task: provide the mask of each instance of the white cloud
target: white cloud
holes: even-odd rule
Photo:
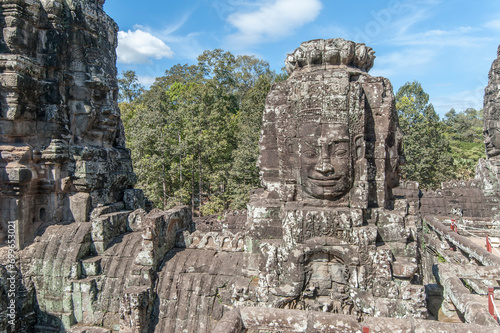
[[[232,13],[239,9],[240,11],[243,8],[254,8],[262,5],[262,1],[269,1],[267,0],[249,0],[251,1],[243,0],[209,0],[210,3],[216,11],[220,19],[223,20],[226,18],[229,13]]]
[[[194,9],[190,10],[192,11],[187,12],[183,15],[180,18],[177,22],[174,22],[163,31],[164,34],[168,35],[172,34],[184,26],[184,25],[189,19]]]
[[[227,21],[236,28],[238,32],[229,36],[230,41],[233,45],[240,46],[255,44],[265,41],[283,37],[293,33],[294,29],[314,20],[319,14],[322,8],[321,0],[274,0],[272,1],[267,1],[256,10],[252,12],[244,13],[239,12],[229,15]]]
[[[483,108],[483,102],[484,90],[485,86],[479,85],[474,89],[462,91],[454,94],[430,97],[430,101],[433,105],[438,113],[442,116],[452,108],[456,109],[458,111],[462,111],[468,108],[474,108],[478,110]]]
[[[155,82],[156,78],[157,77],[151,76],[143,76],[139,75],[138,78],[139,83],[146,87],[147,89]]]
[[[408,49],[400,52],[395,52],[379,56],[375,59],[375,65],[370,74],[374,76],[379,76],[390,77],[395,75],[402,76],[413,77],[416,69],[420,72],[426,71],[427,66],[431,64],[435,58],[436,52],[431,49]]]
[[[443,114],[449,111],[453,108],[458,111],[462,111],[468,108],[472,108],[479,110],[483,108],[484,89],[488,83],[483,77],[480,78],[478,77],[474,88],[454,93],[443,95],[444,94],[429,97],[431,102],[438,113]]]
[[[165,30],[160,33],[162,39],[170,45],[175,48],[176,52],[176,58],[182,58],[189,59],[192,61],[196,61],[197,57],[206,49],[200,41],[202,41],[207,37],[205,33],[194,32],[186,35],[175,35],[170,33],[169,31]]]
[[[135,32],[130,30],[128,32],[120,31],[118,33],[118,45],[117,50],[118,62],[123,63],[148,63],[153,58],[158,60],[164,58],[171,58],[174,54],[170,48],[160,39],[154,36],[150,33],[142,30],[140,28],[136,28]]]
[[[420,22],[425,20],[429,18],[429,10],[426,8],[420,8],[419,10],[411,11],[408,15],[404,15],[401,19],[395,21],[393,27],[398,35],[404,34],[412,27]]]
[[[391,43],[398,45],[413,45],[411,46],[420,45],[442,47],[448,46],[467,47],[475,47],[482,45],[491,41],[491,38],[485,37],[478,37],[473,34],[478,30],[476,28],[468,27],[459,27],[449,30],[429,30],[421,33],[409,34],[397,37],[391,40]]]
[[[418,29],[421,22],[430,20],[435,14],[433,10],[435,6],[439,5],[442,0],[402,0],[400,1],[389,1],[386,6],[376,10],[370,11],[371,17],[368,17],[367,21],[351,29],[351,33],[345,36],[349,39],[365,43],[372,46],[377,43],[390,41],[396,38],[404,38],[411,31]]]
[[[433,15],[433,9],[443,1],[441,0],[407,0],[403,1],[396,1],[390,2],[386,10],[391,14],[385,14],[388,18],[387,22],[375,18],[379,23],[383,24],[383,27],[387,29],[391,35],[404,35],[412,28],[422,21],[429,20]]]
[[[485,23],[484,26],[484,27],[497,30],[500,30],[500,19],[496,19]]]

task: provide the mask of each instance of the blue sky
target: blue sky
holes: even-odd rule
[[[157,76],[162,76],[166,69],[176,64],[195,64],[197,56],[207,49],[221,48],[236,54],[246,54],[253,55],[269,62],[272,68],[278,71],[283,67],[285,57],[303,42],[311,39],[340,37],[358,42],[363,42],[375,50],[377,58],[370,74],[376,76],[385,76],[391,80],[395,91],[407,81],[419,80],[441,117],[453,107],[460,112],[468,107],[481,108],[488,74],[492,61],[496,58],[497,48],[500,43],[500,0],[391,0],[383,1],[365,0],[349,1],[327,0],[220,0],[162,1],[144,0],[140,2],[129,0],[106,0],[104,9],[120,26],[117,67],[119,71],[134,70],[144,85],[149,86]]]

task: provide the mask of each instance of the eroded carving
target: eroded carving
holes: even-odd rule
[[[260,166],[264,188],[253,192],[246,221],[242,212],[194,231],[189,207],[177,207],[169,211],[144,211],[145,199],[141,192],[131,188],[134,179],[116,104],[116,75],[115,62],[116,26],[102,11],[103,0],[11,1],[2,1],[2,14],[6,23],[2,31],[0,63],[2,74],[0,128],[0,155],[1,199],[0,242],[5,239],[6,221],[15,220],[23,236],[16,277],[24,293],[18,301],[19,328],[103,332],[113,331],[134,332],[210,332],[228,309],[243,308],[241,313],[221,321],[230,330],[275,328],[290,330],[360,329],[359,320],[389,331],[424,327],[454,330],[460,327],[424,322],[371,317],[426,318],[419,245],[418,193],[408,201],[392,194],[399,181],[399,166],[404,160],[391,83],[367,74],[375,59],[372,48],[341,39],[308,41],[287,57],[286,66],[291,75],[288,80],[274,85],[267,99],[260,148]],[[6,277],[4,261],[0,261],[0,294],[5,295]],[[496,129],[495,116],[489,116],[488,128]],[[272,307],[316,311],[268,310]],[[411,195],[419,188],[404,184]],[[0,259],[5,260],[5,247],[0,247]],[[1,310],[6,308],[5,297],[0,297]],[[36,229],[42,234],[31,245]],[[497,154],[490,148],[490,163]],[[496,147],[497,137],[491,137],[492,147]],[[497,91],[493,82],[490,96]],[[0,329],[8,327],[3,319]]]
[[[249,205],[248,225],[251,236],[259,242],[259,250],[265,258],[260,275],[262,299],[281,307],[334,312],[361,316],[374,315],[403,317],[408,316],[426,317],[423,288],[420,283],[419,252],[417,242],[416,217],[409,214],[407,201],[393,197],[392,189],[399,184],[399,167],[404,161],[401,138],[391,85],[387,79],[370,77],[367,73],[373,63],[374,53],[369,47],[340,39],[306,41],[287,58],[287,67],[291,75],[287,80],[274,85],[268,97],[264,114],[259,163],[265,191],[254,194]],[[403,297],[410,288],[413,298]],[[276,236],[278,241],[269,240]]]
[[[117,104],[116,58],[117,26],[102,10],[103,1],[10,1],[2,1],[3,34],[1,39],[0,70],[2,74],[2,84],[0,88],[0,200],[0,218],[5,221],[15,221],[20,234],[17,245],[21,248],[32,242],[37,229],[55,223],[75,221],[89,221],[91,211],[97,207],[109,205],[123,200],[124,191],[131,188],[135,182],[129,151],[125,147],[124,135]],[[86,193],[87,197],[79,197],[79,193]]]
[[[484,103],[484,130],[486,151],[488,158],[493,158],[500,155],[500,90],[498,86],[500,82],[500,45],[497,52],[498,57],[492,64],[489,74],[489,83],[485,90]]]
[[[278,192],[283,201],[299,201],[314,205],[366,207],[371,206],[391,206],[392,190],[398,183],[399,166],[404,160],[401,142],[401,134],[397,125],[397,116],[394,111],[392,89],[389,82],[382,78],[373,78],[366,74],[367,62],[374,60],[373,51],[365,46],[340,39],[324,41],[320,40],[303,43],[286,61],[293,64],[290,77],[287,81],[274,85],[268,97],[264,118],[263,134],[260,145],[261,150],[260,165],[263,182],[268,189]],[[324,56],[325,52],[339,54],[340,59],[349,59],[330,63]],[[368,55],[365,60],[359,60],[356,50],[369,50],[359,53]],[[326,52],[325,45],[329,47]]]

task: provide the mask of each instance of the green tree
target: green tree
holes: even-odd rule
[[[119,94],[118,98],[119,102],[125,102],[130,103],[136,98],[140,96],[144,91],[144,87],[139,83],[138,78],[135,72],[130,70],[122,72],[120,77],[118,78]]]
[[[446,113],[443,121],[446,126],[447,132],[452,140],[456,140],[466,142],[474,142],[483,141],[483,127],[482,110],[476,110],[473,108],[467,108],[465,111],[458,113],[453,109]]]
[[[475,174],[475,170],[478,160],[485,157],[485,152],[483,138],[483,127],[482,110],[477,110],[469,108],[464,111],[458,113],[453,109],[446,113],[443,121],[445,125],[445,136],[449,141],[451,152],[453,158],[454,174],[454,179],[463,179],[468,180],[473,178]]]
[[[250,56],[235,56],[228,52],[217,49],[200,54],[197,65],[176,65],[167,70],[164,76],[156,79],[151,88],[128,102],[121,103],[128,144],[132,151],[134,165],[141,186],[157,207],[168,208],[179,203],[190,203],[194,210],[206,214],[215,213],[241,202],[250,188],[258,186],[259,179],[256,164],[258,156],[258,141],[265,98],[276,75],[267,63]]]
[[[230,208],[235,209],[241,209],[246,208],[246,204],[249,200],[249,191],[256,188],[260,185],[259,171],[257,164],[259,153],[259,140],[262,123],[262,113],[264,109],[267,95],[275,76],[269,72],[259,76],[253,87],[250,88],[243,98],[238,116],[237,147],[232,154],[233,161],[229,177],[229,190],[231,198]]]
[[[171,92],[169,88],[163,95],[161,99],[151,98],[151,95],[142,96],[139,101],[126,105],[126,110],[124,124],[128,146],[131,150],[134,165],[134,169],[138,176],[139,186],[144,189],[148,198],[154,202],[157,207],[164,208],[181,203],[188,203],[187,197],[180,185],[182,181],[182,174],[179,175],[180,146],[178,137],[182,123],[171,97]],[[172,90],[178,87],[173,87]]]
[[[429,96],[423,89],[419,82],[416,81],[412,82],[408,82],[399,89],[396,95],[396,107],[399,117],[400,126],[404,136],[404,148],[407,164],[402,167],[402,179],[418,181],[423,188],[435,188],[439,187],[441,182],[446,181],[452,172],[453,160],[450,151],[449,144],[443,134],[444,130],[444,126],[429,100]]]

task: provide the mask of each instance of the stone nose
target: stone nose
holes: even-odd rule
[[[490,147],[494,146],[494,139],[495,139],[490,133],[489,135],[485,135],[484,138],[484,142],[487,147]]]
[[[320,159],[316,165],[315,170],[324,174],[327,173],[333,173],[334,169],[332,164],[331,163],[329,152],[329,147],[327,143],[321,143],[320,152]]]
[[[334,172],[334,168],[329,159],[322,159],[316,165],[315,170],[324,174],[331,174]]]
[[[334,168],[331,162],[329,154],[329,150],[327,145],[322,145],[321,150],[321,154],[320,159],[316,165],[315,169],[320,172],[324,174],[326,173],[330,174],[334,172]]]

